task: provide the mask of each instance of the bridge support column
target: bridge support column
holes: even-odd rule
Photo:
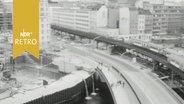
[[[107,45],[107,51],[110,55],[112,50],[113,45],[109,45],[111,44]]]
[[[99,43],[100,42],[96,41],[96,49],[100,48],[99,47]]]
[[[160,69],[159,68],[159,62],[154,60],[153,63],[153,71],[156,70]]]
[[[111,54],[112,53],[117,54],[121,54],[125,52],[126,52],[126,48],[119,46],[114,45],[112,48]]]
[[[108,50],[109,46],[109,44],[105,43],[105,49]]]
[[[170,79],[171,77],[170,86],[171,87],[173,87],[174,83],[174,74],[173,70],[171,70]]]

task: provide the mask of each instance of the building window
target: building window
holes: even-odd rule
[[[42,30],[42,34],[44,34],[44,30]]]
[[[44,28],[44,24],[41,24],[41,27]]]
[[[41,22],[44,22],[44,19],[42,17]]]
[[[41,11],[44,11],[44,8],[41,8]]]

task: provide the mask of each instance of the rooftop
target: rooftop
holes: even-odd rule
[[[58,7],[64,10],[80,10],[78,11],[82,10],[86,10],[90,11],[88,10],[95,11],[96,11],[100,9],[103,5],[99,4],[91,4],[87,5],[72,5],[64,6],[66,5],[62,6],[64,5],[58,5],[53,7],[59,8]]]

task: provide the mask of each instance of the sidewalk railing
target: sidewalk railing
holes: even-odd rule
[[[162,80],[158,80],[160,84],[161,83],[168,91],[170,95],[171,94],[175,99],[176,97],[176,101],[177,100],[179,104],[184,104],[184,100],[175,92],[174,93],[174,89],[173,91],[167,84],[166,86],[166,82],[165,84]],[[158,79],[158,77],[151,75],[154,77]]]
[[[124,75],[117,69],[113,66],[112,67],[116,72],[117,70],[117,74],[118,73],[122,76],[120,77],[124,77],[123,78],[127,83],[130,87],[137,99],[139,103],[139,104],[143,104],[142,103],[139,97],[134,89]]]
[[[98,74],[100,74],[105,81],[110,91],[114,104],[117,104],[116,99],[113,92],[110,84],[108,80],[102,71],[97,67],[96,69],[95,69]]]

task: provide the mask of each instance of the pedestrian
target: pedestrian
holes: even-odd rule
[[[124,88],[125,84],[123,81],[123,86]]]
[[[122,83],[120,79],[117,83],[118,84],[120,84],[121,86]]]
[[[114,85],[114,83],[112,83],[111,86],[112,88]]]

